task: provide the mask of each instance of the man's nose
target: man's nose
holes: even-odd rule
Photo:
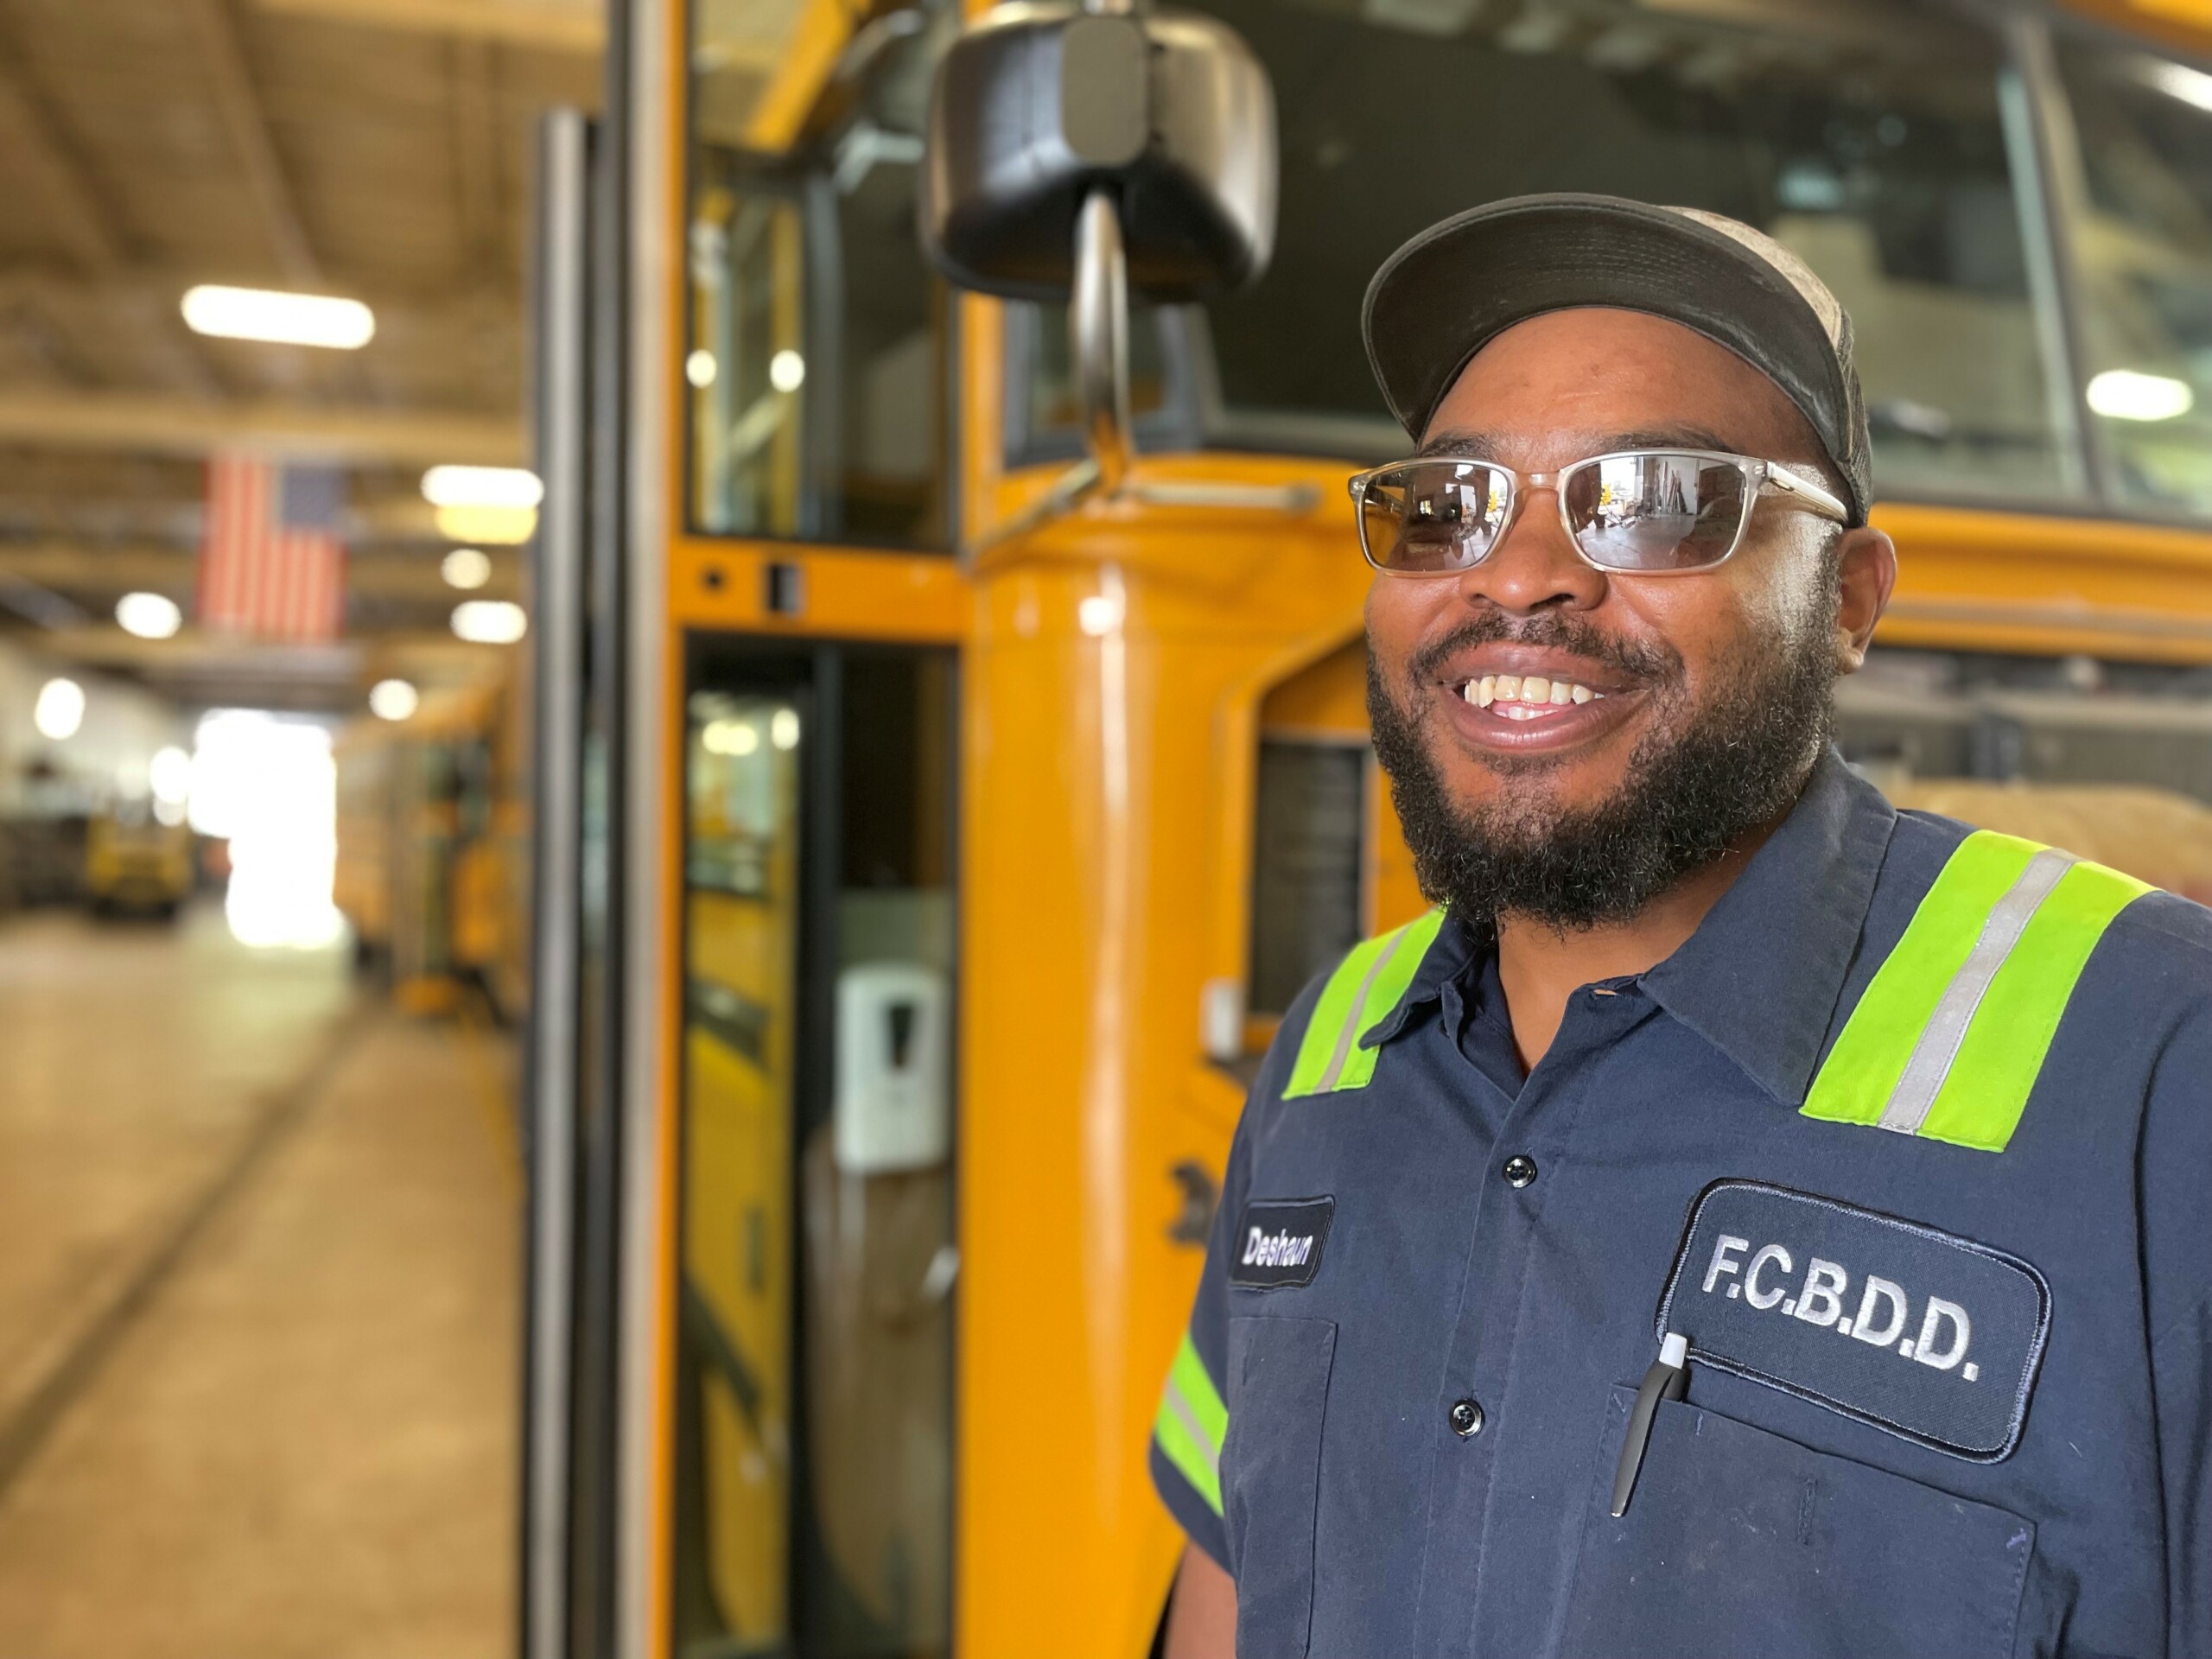
[[[1581,557],[1565,530],[1554,489],[1544,487],[1527,492],[1517,503],[1516,515],[1487,558],[1464,572],[1458,580],[1459,597],[1470,605],[1487,605],[1514,614],[1531,614],[1545,609],[1592,610],[1603,601],[1607,590],[1608,576]]]

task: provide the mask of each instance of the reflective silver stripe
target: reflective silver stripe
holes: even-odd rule
[[[1336,1090],[1361,1026],[1368,996],[1382,969],[1402,944],[1408,928],[1402,927],[1391,932],[1361,981],[1328,1064],[1314,1090],[1316,1093]]]
[[[2047,848],[2033,855],[2013,885],[1992,908],[1968,956],[1945,989],[1920,1036],[1878,1122],[1881,1128],[1907,1134],[1917,1132],[1943,1086],[1966,1033],[1989,987],[2034,914],[2075,859],[2075,855]]]
[[[1204,1451],[1208,1466],[1218,1473],[1219,1449],[1201,1425],[1195,1412],[1171,1379],[1163,1392],[1164,1402],[1188,1432],[1195,1444]]]

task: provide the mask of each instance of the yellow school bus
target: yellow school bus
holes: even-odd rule
[[[1264,275],[1202,301],[1148,295],[1141,239],[1128,231],[1127,414],[1100,425],[1095,358],[1071,343],[1063,303],[957,290],[916,242],[932,79],[972,16],[901,0],[636,0],[618,10],[604,121],[556,121],[542,145],[539,454],[550,493],[538,550],[532,1239],[523,1637],[526,1655],[1139,1656],[1153,1643],[1180,1542],[1144,1471],[1159,1382],[1179,1335],[1244,1081],[1297,988],[1350,944],[1422,906],[1364,737],[1363,594],[1344,480],[1407,446],[1372,391],[1356,328],[1368,276],[1406,235],[1472,202],[1538,189],[1594,189],[1715,209],[1758,224],[1806,259],[1851,310],[1901,585],[1868,672],[1844,688],[1837,734],[1848,756],[1900,798],[2092,846],[2095,856],[2201,893],[2212,788],[2212,46],[2176,0],[2068,11],[1824,0],[1200,0],[1192,10],[1241,35],[1273,87],[1279,192]]]
[[[503,668],[480,682],[433,688],[404,721],[363,718],[343,728],[336,736],[337,812],[334,899],[351,926],[358,962],[388,975],[396,1002],[415,1013],[444,1013],[475,995],[495,1020],[518,1017],[526,995],[526,836],[519,782],[522,743],[512,675]]]

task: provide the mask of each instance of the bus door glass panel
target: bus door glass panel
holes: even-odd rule
[[[793,1409],[791,1136],[795,1100],[798,926],[799,912],[799,709],[792,698],[698,690],[688,699],[685,976],[677,1382],[680,1633],[699,1632],[713,1653],[779,1652],[789,1630],[789,1502]]]
[[[2121,498],[2139,507],[2202,516],[2212,512],[2212,73],[2132,48],[2068,34],[2056,41],[2056,59],[2079,143],[2078,218],[2069,229],[2081,283],[2087,402],[2113,462],[2110,485]]]
[[[690,391],[690,518],[701,532],[935,550],[949,543],[947,290],[925,265],[913,227],[927,83],[938,42],[956,20],[952,8],[894,13],[855,36],[814,115],[793,120],[786,110],[801,92],[738,72],[746,25],[735,10],[709,8],[695,55],[689,258],[690,318],[683,368]],[[796,73],[795,58],[777,67],[778,77]]]
[[[1272,75],[1281,120],[1281,208],[1273,264],[1254,289],[1207,305],[1190,340],[1207,442],[1224,446],[1383,459],[1410,447],[1379,400],[1357,332],[1362,296],[1379,263],[1414,232],[1473,204],[1535,191],[1595,191],[1720,212],[1763,228],[1824,278],[1853,317],[1881,490],[1923,497],[2064,500],[2083,489],[2068,390],[2048,376],[2042,342],[2056,330],[2056,302],[2022,228],[2036,220],[2012,168],[2018,99],[1992,33],[1956,13],[1868,0],[1813,6],[1753,0],[1728,7],[1603,0],[1499,6],[1455,0],[1382,0],[1356,9],[1318,0],[1198,0],[1250,41]]]
[[[952,1461],[953,1122],[953,661],[950,653],[893,648],[771,647],[734,640],[702,642],[689,698],[685,1020],[674,1602],[679,1655],[789,1654],[810,1659],[925,1659],[949,1649]]]

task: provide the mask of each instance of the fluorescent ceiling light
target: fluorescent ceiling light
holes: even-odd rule
[[[2156,422],[2176,418],[2193,408],[2194,394],[2189,384],[2171,377],[2122,369],[2104,371],[2093,378],[2087,387],[2087,401],[2094,412],[2108,418],[2142,422]]]
[[[117,605],[115,613],[118,625],[127,632],[144,639],[166,639],[178,633],[181,625],[181,609],[166,596],[150,592],[132,592],[123,596]]]
[[[189,289],[182,297],[181,310],[188,327],[202,335],[346,350],[359,349],[373,338],[376,324],[372,310],[360,302],[339,297],[203,284]]]
[[[544,487],[536,474],[524,468],[444,465],[430,468],[422,478],[422,493],[435,507],[535,509],[543,502]]]
[[[441,569],[442,578],[451,587],[464,590],[474,590],[484,587],[489,581],[493,569],[491,558],[480,550],[471,547],[461,547],[449,551],[442,560]]]
[[[735,718],[721,718],[708,722],[702,733],[702,745],[709,753],[728,757],[742,757],[757,752],[761,742],[759,729],[752,721]]]
[[[391,721],[402,721],[411,716],[419,706],[419,695],[415,686],[404,679],[388,678],[376,683],[369,692],[368,702],[372,713],[380,719]]]
[[[522,607],[509,601],[467,601],[455,607],[451,618],[452,631],[459,639],[472,643],[502,645],[518,642],[525,635],[527,622]]]
[[[435,511],[435,523],[439,534],[449,539],[503,546],[517,545],[528,541],[536,531],[537,515],[535,508],[486,506],[439,506]]]
[[[79,683],[64,677],[46,681],[36,697],[33,716],[35,727],[41,734],[54,741],[65,741],[74,735],[81,726],[86,709],[86,694]]]
[[[2212,111],[2212,74],[2175,62],[2147,58],[2141,62],[2140,75],[2145,84],[2201,110]]]

